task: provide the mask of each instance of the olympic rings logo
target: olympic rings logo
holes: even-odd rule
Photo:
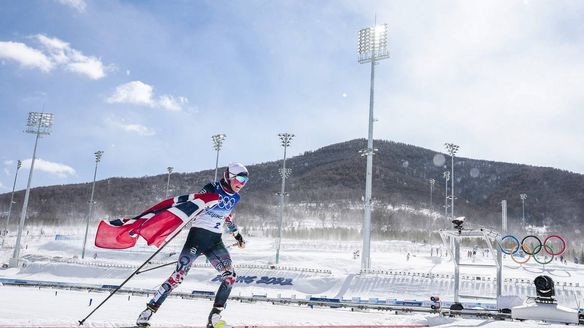
[[[525,237],[520,241],[515,235],[506,235],[499,240],[499,247],[504,254],[510,255],[513,261],[518,264],[522,265],[528,262],[532,257],[538,263],[543,265],[551,263],[556,256],[561,256],[566,251],[567,243],[565,239],[560,235],[554,234],[546,237],[542,243],[540,238],[534,235],[529,235]],[[552,246],[552,241],[559,241],[561,244],[559,251],[556,252]],[[504,247],[503,245],[506,241],[515,243],[512,247]],[[543,253],[543,260],[541,255],[538,254]],[[522,257],[524,259],[518,259],[518,257]]]
[[[236,202],[234,198],[226,196],[225,197],[221,197],[221,201],[217,204],[217,207],[220,208],[230,210],[234,207],[235,203]]]

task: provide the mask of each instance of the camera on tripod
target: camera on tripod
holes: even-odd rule
[[[462,225],[464,222],[465,218],[463,215],[462,217],[458,217],[452,220],[453,225],[454,223],[454,228],[458,230],[460,230],[462,229]]]

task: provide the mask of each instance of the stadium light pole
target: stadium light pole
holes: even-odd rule
[[[6,226],[5,230],[3,234],[2,247],[4,246],[5,238],[6,240],[8,234],[9,224],[11,216],[11,212],[14,201],[15,185],[16,185],[19,169],[21,168],[22,164],[21,160],[18,160],[17,163],[15,176],[13,184],[12,192],[7,216]]]
[[[432,178],[433,179],[429,179],[430,187],[430,208],[432,211],[433,207],[433,190],[436,180]]]
[[[35,143],[27,185],[21,213],[16,242],[13,256],[9,261],[9,265],[16,268],[19,264],[20,250],[22,233],[26,217],[28,204],[30,193],[30,189],[36,157],[36,152],[38,144],[38,141],[41,136],[50,135],[53,126],[54,116],[52,113],[36,112],[29,112],[28,116],[26,133],[36,134]]]
[[[280,250],[281,246],[282,234],[282,230],[284,210],[285,184],[286,178],[291,175],[291,170],[286,168],[286,151],[290,144],[295,134],[283,133],[278,134],[281,140],[281,144],[284,149],[284,154],[283,158],[282,167],[280,170],[280,173],[282,177],[281,191],[279,195],[280,197],[280,209],[278,233],[278,237],[275,263],[279,265]]]
[[[361,262],[361,270],[366,270],[370,269],[370,249],[371,227],[371,204],[372,182],[372,163],[374,150],[373,145],[374,100],[374,88],[375,66],[378,61],[389,58],[388,39],[387,41],[389,26],[386,24],[379,25],[375,24],[375,26],[362,29],[359,31],[358,48],[358,63],[363,64],[370,63],[371,72],[370,91],[369,117],[368,132],[368,142],[366,152],[367,156],[366,175],[366,183],[364,204],[363,235],[363,246]]]
[[[89,203],[89,209],[86,221],[86,226],[84,239],[81,258],[84,259],[86,247],[86,245],[88,233],[89,222],[93,215],[94,201],[93,202],[94,196],[95,184],[96,180],[96,176],[98,165],[104,152],[100,150],[96,152],[95,153],[95,166],[93,182],[92,187],[91,195]]]
[[[449,171],[445,171],[444,170],[443,175],[445,182],[445,203],[444,207],[445,209],[445,213],[444,215],[446,219],[448,216],[448,207],[449,209],[448,202],[449,197],[448,194],[448,182],[450,179],[450,173]]]
[[[451,218],[454,219],[454,201],[455,197],[454,190],[454,157],[459,148],[459,146],[451,143],[445,143],[445,146],[447,150],[451,157]]]
[[[525,230],[525,223],[526,225],[525,218],[525,200],[527,199],[527,195],[524,193],[520,194],[520,196],[522,202],[522,229]]]
[[[167,178],[167,182],[165,194],[165,199],[167,199],[169,195],[170,178],[171,174],[172,173],[174,168],[169,166],[170,167],[167,167],[168,176]]]
[[[217,181],[218,163],[219,155],[219,151],[221,150],[224,139],[225,141],[226,135],[224,134],[218,134],[212,136],[213,144],[213,146],[217,153],[216,156],[216,165],[215,170],[214,181]]]

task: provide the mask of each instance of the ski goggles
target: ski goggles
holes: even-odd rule
[[[234,177],[235,180],[241,184],[246,184],[248,181],[250,179],[246,176],[238,175]]]

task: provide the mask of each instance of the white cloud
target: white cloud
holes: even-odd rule
[[[126,132],[140,135],[145,136],[152,136],[156,134],[154,130],[143,125],[134,123],[127,123],[123,120],[118,120],[109,118],[105,120],[107,124],[115,128],[120,129]]]
[[[92,56],[87,56],[78,50],[74,49],[66,42],[57,38],[52,38],[39,34],[31,37],[40,43],[42,49],[35,49],[23,43],[8,41],[0,41],[0,58],[14,60],[24,67],[38,69],[44,72],[49,72],[55,68],[60,67],[68,71],[83,75],[95,80],[105,77],[106,68],[103,64],[100,59]]]
[[[17,62],[21,65],[28,68],[37,68],[44,72],[50,72],[54,67],[54,65],[48,57],[40,51],[29,47],[23,43],[7,41],[9,42],[0,41],[0,58],[3,58],[13,60]]]
[[[181,111],[184,105],[188,103],[188,99],[185,97],[176,97],[169,95],[162,95],[158,97],[155,97],[153,91],[153,87],[140,81],[132,81],[118,86],[113,94],[105,100],[109,103],[122,103],[147,106],[154,108],[162,108],[171,111]]]
[[[68,43],[57,38],[51,38],[41,34],[34,36],[43,46],[50,57],[56,64],[61,65],[67,70],[72,72],[81,74],[95,80],[105,77],[105,69],[103,63],[98,58],[90,56],[86,56],[78,50],[72,48]]]
[[[103,64],[95,58],[89,57],[86,61],[80,62],[73,62],[68,64],[66,69],[70,71],[86,75],[92,79],[96,80],[104,77],[105,76]]]
[[[70,7],[78,11],[79,12],[85,12],[87,5],[86,1],[84,0],[57,0],[59,3]]]
[[[14,160],[6,160],[2,163],[4,163],[4,165],[9,166],[7,165],[12,165],[14,162]]]
[[[160,96],[158,102],[159,106],[170,111],[179,111],[182,109],[182,105],[186,104],[188,103],[188,99],[184,97],[180,97],[176,98],[172,96],[168,95],[162,95],[164,96]]]
[[[141,135],[147,136],[151,136],[155,134],[155,132],[151,129],[145,126],[138,124],[119,124],[119,125],[123,130]]]
[[[153,106],[153,98],[152,100],[153,87],[144,83],[140,81],[133,81],[118,86],[115,91],[114,94],[106,99],[107,103],[126,103],[140,105],[144,105]]]
[[[35,159],[35,168],[34,166],[35,171],[42,171],[56,176],[60,178],[65,178],[69,176],[75,175],[76,171],[71,167],[64,164],[57,163],[44,160],[40,158]],[[32,159],[27,159],[22,161],[23,168],[29,169],[31,166]]]

